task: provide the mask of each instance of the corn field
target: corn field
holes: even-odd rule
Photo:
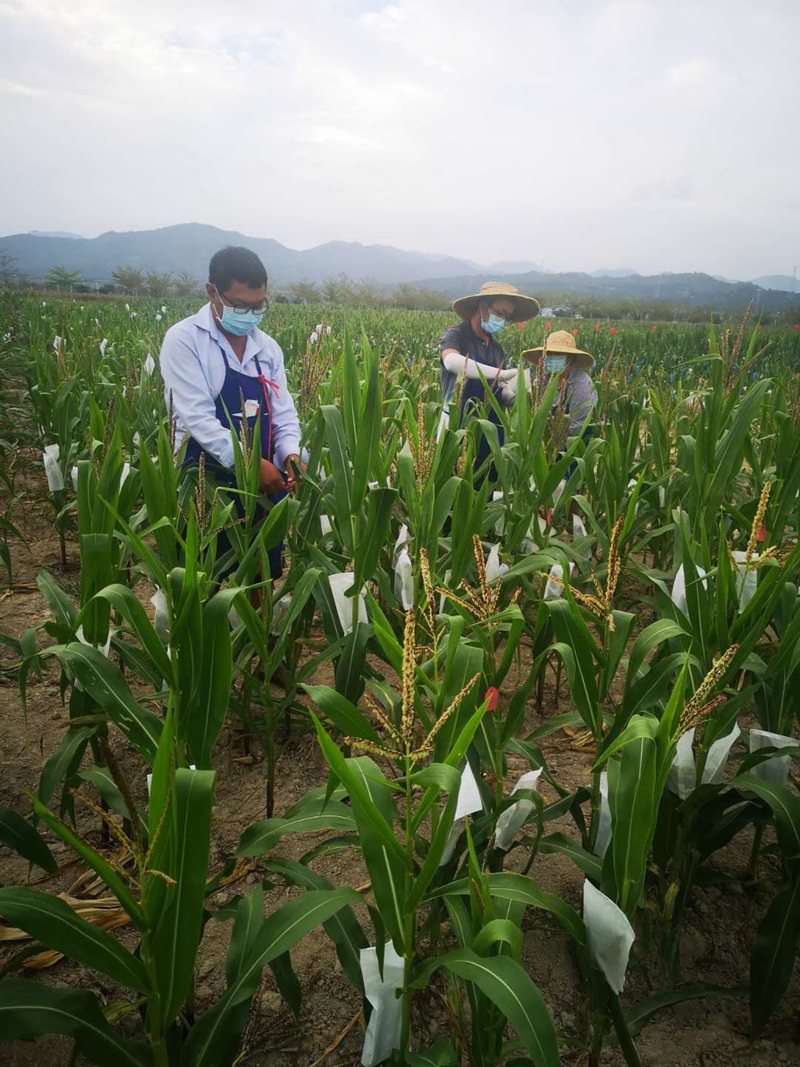
[[[800,802],[795,764],[800,693],[800,328],[761,326],[753,316],[735,328],[580,320],[567,326],[595,357],[595,436],[566,439],[552,385],[520,386],[512,409],[484,406],[460,426],[456,402],[442,413],[437,341],[453,315],[275,305],[263,326],[282,346],[308,464],[298,489],[257,522],[259,451],[234,435],[236,489],[183,466],[156,364],[165,329],[197,308],[185,302],[56,300],[0,292],[0,528],[3,715],[15,715],[26,747],[4,740],[0,857],[0,1061],[19,1063],[26,1043],[59,1034],[64,1063],[191,1067],[256,1063],[541,1066],[667,1063],[648,1051],[648,1031],[700,1003],[731,1012],[748,1064],[767,1038],[798,1054],[794,966],[800,927]],[[687,952],[709,899],[755,910],[737,980],[699,979]],[[327,1033],[305,1019],[312,957],[328,959],[322,987],[335,1003]],[[549,324],[539,319],[501,334],[510,363],[543,339]],[[268,550],[284,541],[284,579],[265,582]],[[549,980],[553,959],[563,959],[558,987]],[[491,457],[475,467],[482,435]]]

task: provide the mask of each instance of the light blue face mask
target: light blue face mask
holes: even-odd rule
[[[263,311],[243,311],[227,305],[223,303],[222,315],[217,318],[223,330],[235,336],[245,336],[258,326],[263,316]]]
[[[548,375],[559,374],[563,372],[566,368],[566,356],[548,355],[545,362],[545,368]]]
[[[486,333],[491,335],[497,333],[505,327],[506,321],[504,318],[491,312],[487,320],[481,322],[481,327]]]

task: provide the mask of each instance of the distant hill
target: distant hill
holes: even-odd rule
[[[456,258],[400,250],[387,246],[335,241],[302,251],[291,249],[272,239],[251,237],[235,231],[225,231],[209,225],[189,223],[154,230],[126,232],[111,231],[91,239],[61,236],[18,234],[0,238],[0,252],[14,256],[17,270],[34,277],[41,277],[56,264],[80,272],[87,281],[107,281],[117,267],[127,266],[153,271],[178,273],[185,270],[200,280],[206,279],[209,259],[215,251],[227,244],[246,245],[262,258],[274,283],[280,286],[297,281],[318,282],[329,276],[344,273],[356,280],[368,279],[380,284],[396,284],[422,277],[429,278],[470,274],[483,269]]]
[[[753,283],[765,289],[774,290],[779,290],[791,292],[800,292],[800,281],[788,275],[771,275],[769,276],[764,276],[754,279]]]
[[[616,300],[651,301],[688,307],[708,308],[716,310],[746,308],[751,301],[766,311],[776,311],[800,305],[800,294],[763,289],[752,283],[719,281],[709,275],[701,273],[667,273],[650,276],[632,275],[618,278],[611,276],[596,277],[586,273],[548,273],[533,271],[503,276],[501,280],[509,281],[522,291],[538,297],[552,306],[592,297]],[[441,291],[453,298],[475,291],[489,277],[485,274],[419,281],[420,285]]]
[[[638,277],[640,273],[635,270],[628,268],[619,268],[607,269],[603,268],[591,272],[591,276],[595,278],[607,277],[612,278]]]
[[[80,235],[63,231],[43,231],[33,230],[28,233],[29,236],[40,237],[50,237],[76,239],[82,239]]]
[[[494,273],[501,274],[511,274],[524,273],[541,269],[540,264],[525,260],[519,261],[499,261],[491,263],[485,267],[476,266],[476,270],[480,271],[484,271],[488,274]]]

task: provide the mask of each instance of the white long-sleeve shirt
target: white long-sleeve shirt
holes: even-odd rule
[[[287,456],[300,451],[300,425],[294,403],[288,389],[282,350],[274,339],[256,327],[248,334],[244,356],[241,363],[214,319],[210,304],[206,304],[198,313],[173,325],[166,333],[160,355],[160,369],[165,388],[165,397],[168,407],[171,392],[176,424],[176,442],[180,442],[187,432],[225,467],[233,468],[234,459],[230,427],[217,419],[215,403],[222,389],[226,367],[222,352],[233,370],[252,377],[258,376],[257,357],[263,374],[278,387],[271,391],[273,462],[281,469],[285,468]]]

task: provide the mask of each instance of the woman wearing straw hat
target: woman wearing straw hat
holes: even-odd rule
[[[507,324],[527,321],[538,314],[539,306],[536,300],[519,292],[513,285],[501,282],[486,282],[476,294],[460,298],[453,303],[453,308],[462,321],[444,332],[439,343],[441,361],[440,376],[445,411],[455,393],[457,381],[462,374],[465,378],[459,417],[462,421],[466,406],[484,402],[484,378],[501,405],[508,406],[515,400],[517,370],[505,366],[505,354],[496,336]],[[475,469],[483,463],[490,453],[488,442],[481,435]],[[503,441],[503,429],[494,410],[490,409],[488,418],[497,425],[501,445]],[[447,416],[443,412],[443,425]],[[490,471],[490,479],[496,475]]]
[[[590,354],[577,348],[575,337],[569,331],[556,331],[547,338],[546,345],[523,351],[522,358],[534,364],[538,376],[543,355],[545,361],[543,372],[545,377],[559,375],[559,396],[557,402],[569,417],[568,435],[589,437],[593,433],[587,421],[597,403],[598,396],[589,372],[595,363]]]

